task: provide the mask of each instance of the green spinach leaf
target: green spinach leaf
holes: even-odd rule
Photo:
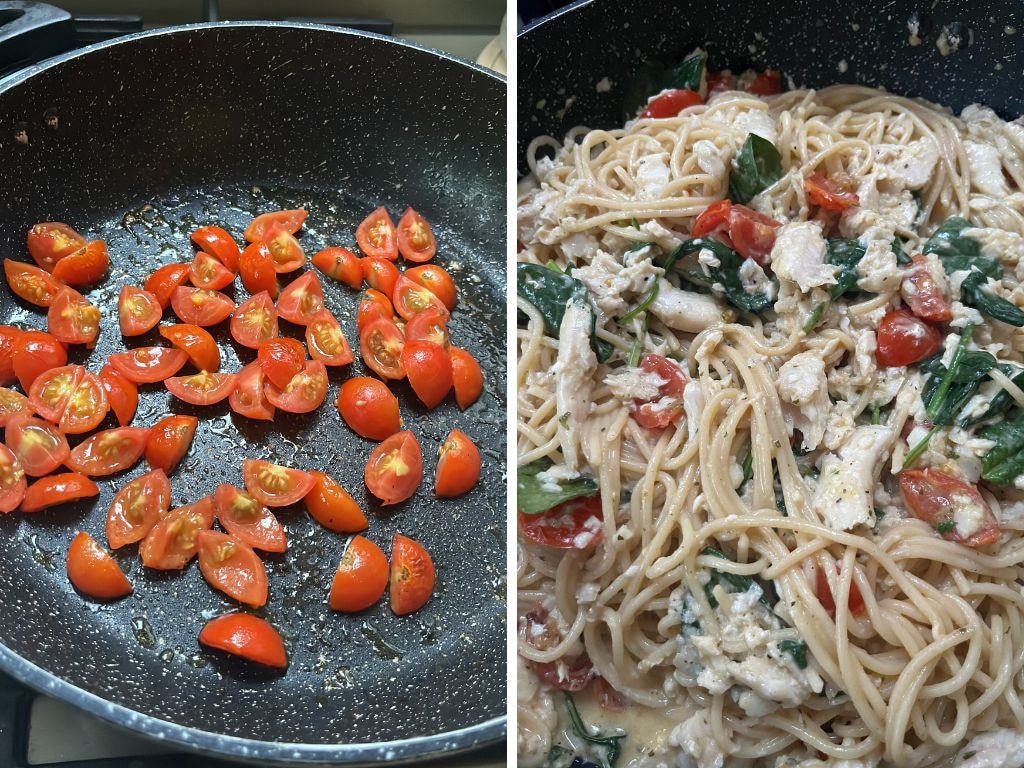
[[[565,693],[566,706],[573,732],[586,742],[605,748],[605,766],[609,768],[613,767],[621,753],[622,748],[621,741],[627,737],[626,732],[614,735],[594,735],[584,723],[572,697],[569,693]]]
[[[837,282],[829,288],[830,296],[834,299],[838,298],[848,292],[857,288],[858,274],[857,267],[865,255],[866,249],[856,239],[828,238],[827,243],[827,263],[841,267],[836,277]]]
[[[713,593],[714,587],[721,584],[728,593],[746,593],[755,582],[761,587],[762,594],[759,600],[767,609],[770,613],[774,613],[774,604],[775,592],[773,587],[751,577],[711,568],[709,571],[710,579],[704,587],[705,593],[712,608],[717,607],[718,602]],[[731,560],[724,553],[716,548],[708,546],[701,550],[701,555],[707,555],[727,560]]]
[[[596,482],[590,478],[582,477],[573,480],[551,481],[543,481],[537,476],[552,466],[551,460],[545,458],[517,468],[517,509],[526,514],[540,514],[566,501],[576,498],[593,496],[599,491]]]
[[[736,203],[746,204],[759,193],[776,183],[782,176],[781,156],[776,148],[771,142],[756,134],[750,133],[731,166],[728,185],[728,193],[731,200]]]
[[[709,288],[716,284],[721,286],[727,301],[740,310],[757,314],[773,307],[773,302],[766,293],[748,293],[743,286],[739,272],[744,260],[736,252],[720,242],[711,238],[698,237],[685,240],[670,254],[657,262],[668,271],[675,269],[685,281],[698,286]],[[709,249],[719,261],[719,266],[709,267],[707,273],[693,265],[687,268],[679,266],[681,257],[698,252],[703,249]]]
[[[982,478],[988,482],[1002,486],[1008,485],[1024,472],[1024,409],[1015,408],[1006,419],[980,431],[979,437],[994,441],[995,445],[982,459]]]
[[[986,289],[987,278],[983,273],[974,270],[963,281],[960,288],[961,300],[965,305],[973,307],[980,312],[1000,321],[1016,327],[1024,327],[1024,312],[1014,304]]]
[[[922,250],[924,254],[936,254],[940,260],[947,275],[955,271],[976,269],[988,277],[1000,277],[1001,267],[997,262],[982,255],[980,242],[963,234],[964,231],[972,226],[968,221],[960,217],[952,217],[942,224],[925,243]]]
[[[580,281],[556,268],[551,268],[553,262],[546,266],[524,263],[519,263],[517,267],[517,293],[535,307],[544,319],[545,334],[554,338],[558,338],[566,307],[570,300],[584,302],[591,306],[592,318],[591,344],[600,362],[606,361],[614,351],[612,345],[597,338],[594,329],[596,325],[596,314],[589,302],[589,296],[586,286]]]
[[[640,68],[634,78],[626,87],[623,102],[623,115],[626,120],[633,120],[646,105],[651,97],[668,88],[686,89],[699,91],[705,69],[706,55],[705,51],[696,51],[678,63],[667,67],[657,62],[649,62]]]
[[[806,669],[808,665],[807,657],[808,647],[804,641],[784,640],[778,643],[779,649],[792,657],[797,666],[801,669]]]
[[[942,351],[919,363],[919,370],[930,375],[920,393],[929,417],[935,425],[951,425],[992,369],[997,365],[996,359],[986,351],[968,351],[967,347],[973,334],[973,324],[965,327],[947,370],[941,363]]]
[[[998,416],[1008,410],[1015,402],[1011,395],[1003,389],[999,389],[993,396],[987,409],[977,416],[961,419],[959,425],[963,428],[969,428]],[[1024,387],[1024,369],[1009,363],[1001,363],[998,367],[1011,381],[1019,387]]]

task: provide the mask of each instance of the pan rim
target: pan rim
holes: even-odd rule
[[[266,741],[228,735],[176,723],[136,711],[78,687],[28,660],[0,642],[0,670],[40,693],[62,701],[122,729],[193,752],[265,765],[293,766],[319,764],[371,765],[383,762],[397,764],[456,755],[498,743],[507,736],[507,713],[460,729],[384,742],[329,744]],[[204,22],[158,28],[99,42],[52,57],[0,79],[0,97],[38,75],[73,60],[114,46],[152,38],[190,33],[198,30],[248,28],[285,28],[365,38],[435,56],[490,79],[497,85],[506,86],[506,78],[491,70],[453,54],[416,43],[375,33],[309,22],[267,21],[240,21]]]

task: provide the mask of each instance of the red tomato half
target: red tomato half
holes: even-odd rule
[[[135,465],[143,456],[150,428],[130,427],[119,427],[112,429],[104,430],[91,436],[74,448],[64,463],[73,470],[92,477],[109,475],[126,470]]]
[[[258,349],[261,344],[278,336],[279,330],[277,311],[269,294],[265,291],[261,291],[237,307],[232,316],[230,327],[231,335],[238,344],[253,349]]]
[[[199,636],[199,642],[204,645],[269,667],[283,669],[288,666],[287,656],[281,637],[271,625],[261,618],[245,613],[232,613],[212,619],[204,626]]]
[[[99,426],[106,416],[110,408],[109,401],[101,380],[97,374],[81,369],[80,374],[75,382],[65,407],[59,419],[59,430],[66,434],[83,434]]]
[[[416,314],[406,323],[404,331],[406,341],[426,341],[437,345],[447,350],[450,350],[450,339],[447,324],[450,318],[447,312],[443,313],[434,307],[430,307]]]
[[[308,211],[302,208],[270,212],[259,215],[249,224],[244,233],[245,240],[251,243],[263,240],[271,226],[279,227],[288,233],[293,235],[298,232],[308,216]]]
[[[235,600],[254,608],[258,608],[266,604],[268,595],[268,581],[263,563],[249,545],[235,536],[201,528],[197,534],[197,550],[200,569],[207,583]]]
[[[49,332],[60,341],[66,344],[84,344],[91,348],[98,338],[100,327],[100,310],[87,299],[71,287],[63,287],[57,295],[48,309],[47,324]]]
[[[189,324],[176,324],[169,326],[163,326],[159,329],[160,335],[186,354],[193,365],[200,371],[216,372],[220,366],[220,351],[212,335],[200,326]]]
[[[432,308],[439,313],[447,314],[447,309],[442,301],[431,291],[406,277],[402,275],[397,278],[392,296],[394,308],[403,319],[409,320],[419,313]]]
[[[780,71],[768,69],[757,75],[746,90],[750,93],[763,96],[778,94],[782,92],[781,76]]]
[[[389,568],[387,559],[380,547],[363,536],[355,536],[346,549],[336,570],[332,583],[329,599],[329,607],[334,611],[353,612],[363,611],[374,605],[383,595],[388,583]]]
[[[99,487],[91,480],[78,472],[72,472],[52,475],[39,479],[28,488],[19,511],[27,513],[36,512],[46,508],[90,497],[98,496],[100,492]]]
[[[663,92],[651,100],[638,116],[643,119],[647,118],[662,119],[675,117],[686,108],[704,103],[699,93],[688,89],[671,89]]]
[[[172,295],[171,304],[174,312],[182,322],[203,326],[212,326],[228,318],[236,308],[235,303],[226,295],[217,291],[212,291],[184,286],[179,286]]]
[[[66,437],[60,432],[55,424],[23,413],[11,417],[5,430],[5,443],[15,456],[27,475],[37,477],[49,474],[67,461],[70,451]]]
[[[764,266],[768,263],[768,257],[775,243],[776,231],[782,224],[743,205],[732,205],[728,213],[729,237],[735,250],[744,257],[754,259],[759,265]]]
[[[876,358],[879,365],[886,366],[906,366],[917,362],[936,353],[942,348],[943,338],[939,330],[903,309],[889,311],[882,319],[877,330],[877,341]]]
[[[277,310],[279,317],[293,323],[307,325],[312,317],[324,307],[324,296],[322,286],[315,272],[309,271],[287,285],[281,292],[277,302]]]
[[[294,339],[281,337],[272,339],[262,344],[259,348],[257,358],[268,381],[278,388],[285,389],[294,376],[303,370],[305,363],[305,349],[300,342]]]
[[[166,475],[173,472],[190,448],[198,425],[198,420],[195,416],[172,414],[161,419],[150,429],[145,448],[146,461],[152,468],[160,470]]]
[[[928,259],[920,253],[912,256],[913,265],[904,278],[901,285],[901,296],[915,316],[932,323],[947,322],[953,319],[952,308],[946,299],[940,286],[928,267]]]
[[[311,360],[306,362],[303,370],[295,374],[283,388],[279,388],[271,381],[266,381],[264,390],[267,398],[274,406],[290,413],[308,413],[319,407],[325,400],[329,383],[325,365],[319,360]]]
[[[244,417],[259,420],[273,420],[276,409],[267,399],[264,389],[264,375],[260,363],[255,361],[241,369],[236,375],[236,388],[229,396],[229,404],[232,411]]]
[[[426,264],[406,270],[405,277],[426,288],[439,298],[447,310],[453,310],[457,299],[457,290],[454,282],[448,272],[436,264]]]
[[[86,245],[86,239],[65,223],[57,222],[46,222],[37,224],[31,227],[27,236],[27,248],[32,258],[39,266],[51,273],[57,261],[77,251]]]
[[[52,273],[54,279],[68,285],[89,285],[98,282],[106,273],[109,263],[109,257],[106,245],[103,241],[96,240],[91,242],[72,253],[62,258],[54,265]]]
[[[26,494],[27,484],[24,468],[14,453],[6,445],[0,444],[0,513],[9,513],[18,507]]]
[[[401,365],[405,369],[408,380],[416,395],[427,408],[434,408],[444,400],[452,386],[453,379],[451,359],[447,351],[435,344],[425,341],[407,341],[404,346],[401,356]]]
[[[391,261],[379,258],[363,258],[360,263],[365,282],[372,288],[383,293],[389,297],[393,296],[395,286],[400,276],[398,269]]]
[[[139,551],[144,566],[159,570],[182,570],[196,554],[199,531],[212,528],[214,518],[214,507],[212,498],[207,496],[190,505],[172,510],[157,523],[145,537]]]
[[[905,503],[914,516],[935,528],[944,538],[973,548],[986,546],[998,542],[1000,535],[999,522],[975,486],[936,469],[930,468],[922,470],[905,470],[899,474],[900,486]],[[972,508],[979,510],[978,523],[970,530],[962,530],[955,511]]]
[[[421,609],[430,598],[434,590],[436,577],[433,562],[427,550],[418,542],[400,534],[393,536],[390,576],[390,603],[392,611],[398,615],[406,615]]]
[[[21,332],[15,336],[11,349],[11,367],[24,392],[29,392],[32,384],[38,375],[49,369],[65,365],[67,361],[66,347],[54,336],[49,333],[34,330]]]
[[[144,283],[144,289],[156,297],[162,309],[166,309],[170,304],[172,295],[177,288],[185,283],[189,279],[191,269],[189,264],[168,264],[157,269],[149,275]]]
[[[479,479],[481,471],[481,458],[479,450],[470,438],[460,430],[453,429],[440,448],[435,480],[435,494],[440,497],[453,497],[461,495],[472,489]]]
[[[216,258],[200,250],[196,255],[190,267],[190,280],[193,286],[201,289],[218,291],[232,284],[234,280],[235,273],[229,269]]]
[[[398,400],[382,381],[368,377],[355,377],[345,381],[340,387],[336,405],[342,418],[349,427],[360,436],[373,440],[383,440],[401,430],[401,422]]]
[[[374,289],[368,289],[361,300],[357,312],[357,330],[361,334],[366,326],[375,319],[382,318],[391,321],[394,316],[393,308],[390,299],[382,293]]]
[[[306,345],[312,358],[320,361],[327,366],[342,366],[354,362],[354,355],[343,333],[340,325],[332,313],[324,306],[309,319],[305,333]]]
[[[155,469],[132,480],[115,494],[106,518],[106,535],[109,546],[114,549],[142,540],[165,515],[168,511],[171,497],[171,488],[167,477],[163,470]]]
[[[724,241],[731,245],[731,240],[728,239],[729,214],[733,205],[729,199],[723,199],[711,204],[701,212],[695,220],[690,233],[692,237],[700,237],[713,236]]]
[[[402,364],[402,354],[405,344],[403,333],[391,319],[377,318],[365,326],[360,335],[360,351],[363,362],[382,378],[389,379],[400,379],[405,377],[406,372]]]
[[[254,295],[266,291],[272,299],[278,295],[278,287],[274,260],[269,248],[261,241],[250,244],[242,253],[239,260],[239,273],[245,290]]]
[[[48,272],[37,266],[4,258],[4,271],[9,288],[19,297],[25,301],[40,307],[49,307],[62,287]]]
[[[456,401],[460,409],[464,410],[474,403],[481,396],[483,389],[483,374],[478,362],[468,351],[452,346],[450,353],[453,379]]]
[[[288,273],[295,271],[305,265],[307,258],[297,239],[291,234],[277,225],[272,225],[268,229],[262,242],[266,245],[270,252],[274,263],[274,271],[279,274]]]
[[[686,383],[686,378],[679,366],[672,361],[659,355],[648,353],[642,359],[640,368],[646,373],[656,375],[663,383],[658,388],[658,397],[653,400],[634,400],[631,410],[632,416],[640,426],[650,429],[663,429],[683,416],[684,412],[682,401],[683,390]]]
[[[65,410],[76,384],[80,380],[83,368],[77,365],[67,365],[51,369],[39,375],[35,380],[28,394],[33,409],[41,418],[54,422],[58,422]]]
[[[5,427],[9,421],[11,417],[18,413],[25,412],[31,413],[33,408],[27,397],[16,390],[4,387],[0,387],[0,428]]]
[[[285,531],[273,513],[264,505],[247,493],[230,484],[222,484],[216,489],[214,500],[217,517],[224,529],[255,549],[270,552],[280,553],[287,551],[287,541]]]
[[[0,385],[6,385],[11,383],[17,378],[14,370],[12,358],[16,340],[20,338],[23,332],[19,329],[13,326],[5,325],[0,325]]]
[[[110,406],[113,410],[120,425],[125,426],[129,424],[134,417],[138,404],[138,386],[107,363],[101,369],[99,377]]]
[[[566,501],[542,513],[530,515],[522,512],[518,514],[519,529],[524,538],[534,543],[558,549],[590,550],[601,540],[603,533],[603,516],[600,496],[595,495],[591,497]]]
[[[233,392],[236,386],[236,375],[232,373],[202,371],[196,374],[169,378],[164,382],[167,390],[177,398],[190,404],[203,406],[210,405],[223,401]]]
[[[67,570],[69,579],[74,587],[81,592],[91,597],[104,600],[112,600],[132,593],[132,586],[115,560],[86,532],[78,532],[71,544],[67,558]]]
[[[414,262],[425,262],[433,258],[436,252],[436,241],[432,230],[428,222],[412,208],[408,207],[400,220],[397,230],[397,247],[404,260]]]
[[[315,485],[305,498],[305,503],[310,516],[322,526],[329,530],[341,533],[353,533],[364,530],[368,527],[368,520],[353,498],[331,477],[321,472],[314,471]]]
[[[398,250],[396,231],[393,222],[385,208],[381,206],[375,210],[361,222],[356,231],[356,241],[363,255],[370,258],[379,258],[391,261],[397,260]]]
[[[361,286],[363,278],[359,258],[348,249],[340,247],[330,247],[319,252],[312,257],[311,261],[321,272],[335,280],[344,284],[357,291]]]
[[[841,212],[859,204],[859,198],[856,193],[845,190],[836,182],[819,172],[815,172],[804,179],[804,188],[809,202],[828,211]]]
[[[315,483],[313,476],[304,471],[256,459],[244,459],[243,464],[243,480],[247,491],[253,498],[270,507],[280,507],[298,502],[311,491]]]
[[[371,452],[364,471],[364,479],[369,491],[386,505],[392,505],[406,500],[414,494],[422,479],[422,453],[418,442],[411,431],[406,430],[388,437]]]
[[[160,322],[162,315],[162,308],[156,296],[148,291],[126,284],[121,289],[118,301],[118,315],[121,332],[123,336],[137,336],[145,333],[153,328]]]
[[[188,356],[179,349],[152,346],[154,347],[141,347],[121,353],[112,354],[108,358],[108,362],[116,371],[129,380],[137,384],[161,382],[175,374],[188,361]]]
[[[193,232],[191,236],[192,241],[203,251],[213,256],[229,270],[233,273],[238,273],[238,261],[241,253],[237,244],[228,232],[219,226],[204,226]]]
[[[706,82],[708,99],[719,93],[728,91],[735,90],[735,76],[728,70],[724,70],[720,72],[708,72],[706,75]]]
[[[816,580],[816,595],[823,606],[830,616],[835,616],[836,608],[834,597],[827,573],[815,564]],[[863,614],[866,606],[856,582],[851,580],[850,590],[847,603],[850,613],[854,616],[859,616]]]

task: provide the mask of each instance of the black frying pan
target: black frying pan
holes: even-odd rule
[[[144,392],[136,423],[149,425],[170,410],[200,415],[201,423],[190,455],[172,478],[174,505],[208,494],[221,482],[239,483],[243,456],[268,457],[304,468],[327,467],[370,513],[370,536],[387,549],[396,530],[417,537],[433,553],[438,571],[438,591],[425,609],[411,617],[395,618],[384,603],[359,616],[333,615],[324,601],[346,538],[317,528],[300,508],[281,511],[292,549],[284,556],[267,558],[272,598],[263,613],[285,637],[292,665],[284,675],[271,674],[200,650],[195,639],[204,619],[235,607],[204,584],[194,563],[180,576],[143,571],[133,546],[116,555],[136,587],[134,596],[108,605],[85,600],[69,586],[62,561],[74,530],[85,529],[102,541],[105,512],[114,491],[145,466],[105,483],[97,502],[0,519],[0,668],[35,687],[123,726],[181,747],[269,764],[411,761],[497,742],[505,732],[505,247],[505,87],[500,77],[445,55],[381,37],[313,25],[243,23],[193,26],[145,33],[60,56],[0,83],[0,257],[27,259],[23,237],[33,221],[62,220],[108,243],[113,262],[106,282],[88,294],[105,314],[101,338],[87,365],[95,371],[105,354],[124,348],[113,307],[120,284],[140,282],[157,264],[192,259],[188,233],[202,223],[221,223],[237,237],[254,213],[303,205],[311,212],[300,240],[309,255],[326,245],[351,244],[357,221],[381,203],[397,215],[411,203],[436,227],[440,263],[456,275],[461,297],[451,323],[453,339],[476,354],[487,374],[484,397],[464,413],[451,402],[427,414],[405,384],[396,387],[404,418],[424,446],[425,484],[412,501],[389,509],[376,505],[362,485],[362,468],[373,445],[346,430],[332,405],[340,380],[364,372],[361,364],[333,374],[327,405],[311,416],[283,418],[270,427],[231,417],[225,407],[191,408],[153,386]],[[431,494],[436,449],[453,425],[475,438],[484,455],[484,476],[470,495],[440,503]],[[356,293],[324,280],[330,306],[354,343]],[[0,322],[43,328],[46,319],[0,287]],[[228,371],[252,354],[233,345],[222,327],[218,335]]]
[[[710,70],[779,69],[799,86],[820,87],[841,82],[883,87],[897,94],[922,97],[959,110],[975,101],[991,106],[1009,119],[1024,114],[1024,86],[1020,85],[1024,62],[1024,8],[1018,0],[988,0],[968,2],[893,0],[883,3],[822,2],[818,0],[779,0],[766,4],[729,0],[707,4],[679,3],[668,0],[584,0],[540,20],[522,32],[518,40],[518,168],[525,174],[524,152],[531,139],[539,135],[564,136],[570,127],[612,128],[624,124],[623,105],[626,92],[644,62],[676,63],[699,44],[708,50]],[[959,50],[943,57],[936,44],[945,28],[946,36],[960,39]],[[909,25],[916,23],[922,43],[911,46]]]

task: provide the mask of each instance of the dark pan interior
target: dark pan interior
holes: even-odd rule
[[[86,364],[96,371],[104,356],[125,346],[117,330],[116,295],[122,283],[138,284],[156,265],[192,259],[188,233],[200,224],[221,223],[239,239],[252,215],[276,208],[306,206],[311,214],[299,240],[309,255],[328,245],[354,245],[355,225],[381,203],[397,216],[411,203],[433,224],[439,241],[437,262],[454,273],[461,295],[450,325],[454,342],[474,352],[485,371],[485,394],[464,413],[450,400],[428,414],[404,383],[396,387],[404,419],[424,446],[425,481],[414,500],[383,509],[364,490],[361,471],[373,445],[346,429],[333,406],[340,380],[365,372],[360,362],[332,374],[327,404],[313,415],[281,418],[269,426],[232,416],[225,405],[199,409],[176,400],[158,386],[145,387],[135,424],[150,425],[169,411],[193,413],[202,419],[191,453],[172,478],[173,504],[193,501],[223,482],[241,483],[241,458],[252,456],[332,472],[371,517],[369,536],[389,551],[393,532],[415,536],[433,553],[438,572],[438,591],[425,609],[410,617],[394,617],[385,602],[360,615],[335,615],[325,606],[330,579],[348,539],[313,525],[301,508],[281,510],[291,551],[266,558],[272,594],[263,614],[283,633],[292,663],[285,675],[266,673],[200,650],[195,639],[203,621],[234,606],[204,583],[194,563],[180,576],[144,571],[132,546],[116,555],[137,588],[132,597],[107,605],[84,600],[68,585],[63,560],[72,533],[82,528],[102,541],[105,511],[115,490],[146,466],[104,482],[97,502],[0,518],[0,643],[0,664],[28,682],[92,709],[117,723],[186,745],[259,761],[361,761],[408,758],[495,741],[505,732],[505,284],[504,83],[483,71],[439,55],[370,36],[313,26],[242,24],[186,28],[140,36],[69,57],[0,89],[0,256],[27,260],[23,236],[33,222],[59,219],[108,244],[112,259],[108,279],[87,294],[103,311],[102,338]],[[440,502],[431,493],[437,447],[453,425],[475,438],[484,456],[483,477],[471,494]],[[324,278],[327,299],[354,345],[357,293]],[[0,321],[44,328],[45,315],[0,290]],[[232,343],[224,322],[215,332],[228,371],[253,354]],[[301,328],[282,322],[282,332],[301,338]],[[27,146],[14,140],[19,129],[27,130]]]
[[[520,35],[518,43],[518,172],[526,173],[525,148],[538,135],[561,137],[572,127],[612,128],[623,124],[623,97],[642,62],[676,62],[699,44],[708,50],[710,69],[778,68],[798,86],[821,87],[836,83],[854,83],[883,87],[897,94],[922,97],[958,110],[975,102],[989,105],[1008,118],[1024,114],[1024,53],[1024,13],[1018,0],[959,1],[862,3],[780,0],[763,6],[744,0],[725,0],[712,4],[684,4],[663,0],[586,0],[538,22]],[[936,44],[945,29],[947,37],[961,40],[958,50],[943,56]],[[916,21],[921,44],[910,45],[910,26]]]

